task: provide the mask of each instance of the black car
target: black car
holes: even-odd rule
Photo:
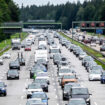
[[[88,88],[82,87],[72,87],[71,89],[70,98],[84,98],[87,104],[90,105],[91,104],[90,101],[90,95],[92,94],[89,94]]]
[[[64,85],[63,94],[63,100],[69,100],[71,88],[75,86],[78,87],[81,85],[77,83],[68,83]]]
[[[39,83],[41,86],[44,92],[48,92],[48,81],[45,79],[35,79],[34,83]]]
[[[7,94],[6,87],[7,87],[4,82],[0,82],[0,95],[6,96]]]
[[[9,63],[9,68],[11,69],[15,69],[20,70],[20,65],[19,61],[16,60]]]
[[[8,70],[7,75],[7,80],[12,79],[19,79],[19,74],[18,70],[14,69],[16,70],[11,69],[13,70]]]

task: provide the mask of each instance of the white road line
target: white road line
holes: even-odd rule
[[[57,94],[56,96],[56,100],[58,98]]]
[[[58,102],[57,105],[59,105]]]
[[[25,96],[21,96],[21,99],[25,98],[23,97]]]
[[[53,90],[56,91],[56,89]]]
[[[95,102],[94,103],[95,105],[99,105]]]

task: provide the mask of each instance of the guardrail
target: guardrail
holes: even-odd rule
[[[7,46],[3,48],[0,52],[1,54],[3,52],[11,46],[9,45],[7,45]]]
[[[98,58],[96,57],[92,54],[85,50],[84,51],[91,56],[96,60],[100,62],[105,65],[105,62],[104,62]],[[88,46],[82,42],[76,41],[78,40],[73,39],[73,40],[83,45],[92,49],[92,48]],[[104,58],[105,56],[105,54],[102,53],[94,49],[93,50],[103,55]],[[64,36],[65,35],[71,39],[72,39],[69,35],[66,35],[64,32]]]

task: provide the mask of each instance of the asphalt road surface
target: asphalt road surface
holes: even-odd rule
[[[26,66],[21,67],[20,74],[20,79],[18,80],[7,80],[6,78],[6,74],[9,68],[9,62],[15,60],[17,56],[17,52],[19,51],[15,51],[9,50],[9,51],[11,54],[11,59],[5,60],[3,66],[0,66],[0,81],[4,81],[7,85],[7,96],[5,97],[0,97],[0,105],[26,105],[27,98],[26,97],[26,89],[24,88],[28,87],[26,86],[32,82],[32,79],[29,78],[29,70],[32,66],[34,63],[34,54],[36,47],[37,49],[38,41],[36,40],[34,45],[32,45],[32,51],[26,52],[22,49],[18,52],[23,52],[25,60],[26,60]],[[90,92],[91,94],[92,92],[91,101],[91,105],[105,105],[105,85],[100,83],[99,81],[91,81],[93,82],[88,81],[88,74],[85,69],[82,65],[80,60],[77,58],[70,52],[64,47],[63,48],[60,44],[61,50],[61,52],[64,56],[68,58],[71,63],[71,64],[75,69],[79,78],[79,83],[88,88]],[[48,71],[50,76],[50,80],[49,91],[47,94],[49,98],[48,105],[64,105],[68,103],[67,101],[63,101],[62,98],[62,90],[60,86],[59,86],[57,74],[57,66],[53,64],[53,60],[51,59],[49,59]],[[59,46],[59,42],[58,39],[55,39],[55,41]]]

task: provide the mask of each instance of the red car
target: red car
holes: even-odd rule
[[[24,50],[27,51],[31,51],[31,47],[30,46],[26,46]]]

